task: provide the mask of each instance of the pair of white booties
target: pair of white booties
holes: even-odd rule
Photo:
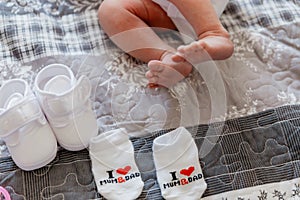
[[[57,150],[57,141],[61,147],[71,151],[77,151],[88,147],[90,138],[97,136],[98,130],[95,114],[92,109],[90,101],[91,87],[89,80],[86,76],[82,76],[77,80],[69,67],[61,64],[53,64],[45,67],[38,73],[35,79],[34,85],[35,95],[31,90],[27,82],[21,79],[12,79],[4,83],[0,90],[0,136],[5,142],[14,162],[23,170],[33,170],[45,166],[55,158]]]

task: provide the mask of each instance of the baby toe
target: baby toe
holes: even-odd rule
[[[148,65],[149,69],[153,72],[154,71],[160,72],[163,71],[164,67],[164,65],[161,61],[155,60],[151,60],[153,61],[149,61]]]
[[[152,78],[154,76],[152,72],[151,71],[147,71],[145,74],[146,78]]]

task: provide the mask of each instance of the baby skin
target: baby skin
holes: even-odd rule
[[[174,49],[162,41],[150,27],[157,27],[170,30],[176,30],[174,23],[160,6],[151,0],[105,0],[101,5],[98,12],[100,25],[116,45],[134,57],[148,63],[149,69],[145,75],[149,82],[149,87],[153,87],[163,86],[169,88],[190,74],[195,65],[204,61],[211,60],[222,60],[231,56],[233,52],[233,46],[228,33],[221,24],[215,12],[210,0],[185,0],[184,5],[181,0],[168,0],[176,6],[191,25],[199,39],[187,45],[180,46],[176,49]],[[121,34],[123,33],[131,33],[129,34]]]
[[[187,45],[181,46],[174,53],[166,51],[162,56],[160,60],[152,60],[148,62],[149,71],[145,74],[150,83],[149,87],[153,88],[158,87],[162,85],[169,88],[190,74],[194,66],[202,62],[213,59],[214,60],[220,60],[228,58],[232,54],[233,46],[231,42],[228,37],[226,37],[211,35]]]

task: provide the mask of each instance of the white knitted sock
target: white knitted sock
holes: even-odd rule
[[[91,139],[90,144],[89,152],[92,163],[92,170],[97,186],[98,192],[106,198],[110,200],[131,200],[135,199],[139,196],[142,191],[144,183],[141,178],[141,175],[136,165],[134,157],[134,152],[132,144],[129,139],[124,129],[118,129],[103,133],[98,136]]]
[[[180,199],[191,200],[200,199],[202,195],[206,189],[207,185],[204,179],[201,168],[199,163],[198,150],[196,145],[190,133],[183,127],[179,127],[179,128],[159,137],[154,140],[153,145],[153,152],[154,162],[156,167],[157,179],[160,186],[161,191],[162,195],[165,199]]]

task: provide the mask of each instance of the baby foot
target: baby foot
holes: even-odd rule
[[[227,58],[231,56],[233,52],[233,45],[231,41],[226,37],[218,36],[209,36],[196,41],[195,41],[187,45],[182,46],[178,47],[177,51],[179,52],[173,56],[173,60],[178,62],[179,61],[183,58],[194,65],[195,65],[202,62],[210,60],[222,60]]]
[[[174,85],[181,80],[188,76],[192,70],[193,66],[184,59],[183,58],[178,62],[173,60],[172,57],[174,54],[170,52],[165,52],[163,55],[161,60],[153,60],[148,63],[149,71],[147,71],[146,76],[146,77],[149,81],[149,87],[151,88],[158,87],[158,85],[163,86],[169,88]]]

